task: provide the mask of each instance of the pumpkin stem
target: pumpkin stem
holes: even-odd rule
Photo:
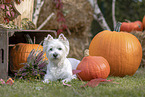
[[[129,23],[131,22],[131,21],[127,19],[124,20]]]
[[[25,36],[28,43],[30,44],[34,44],[29,34],[26,34]]]
[[[121,22],[117,22],[116,27],[115,26],[114,31],[119,32],[120,32],[120,28],[122,24]]]
[[[85,58],[87,56],[89,56],[89,49],[85,49],[84,54]]]

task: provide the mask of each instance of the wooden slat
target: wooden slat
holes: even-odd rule
[[[0,33],[0,49],[1,51],[0,55],[1,53],[0,58],[1,58],[0,61],[0,78],[6,79],[8,76],[8,49],[9,51],[8,44],[8,37],[9,39],[8,35],[8,31],[6,30],[2,30],[1,28]]]
[[[39,33],[44,32],[45,33],[46,32],[50,32],[54,34],[56,38],[57,34],[58,33],[54,30],[14,30],[14,32],[35,32],[33,33],[37,32],[41,32]]]

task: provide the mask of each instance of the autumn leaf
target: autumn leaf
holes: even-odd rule
[[[9,23],[9,19],[6,17],[5,16],[4,21],[5,23]]]
[[[74,74],[77,74],[81,72],[81,70],[80,70],[72,70],[74,76]]]
[[[6,11],[6,14],[9,16],[11,16],[10,11]]]
[[[9,78],[6,82],[6,84],[11,85],[13,85],[14,81],[13,82],[12,78]]]
[[[6,82],[2,79],[0,79],[0,84],[2,85],[6,84],[11,85],[13,85],[14,81],[13,82],[12,78],[9,78]]]
[[[95,78],[97,79],[93,79],[86,84],[80,87],[85,87],[90,86],[88,87],[93,87],[93,88],[99,85],[100,82],[112,82],[114,80],[110,80],[99,78]],[[117,84],[117,83],[116,82],[116,84]]]
[[[68,28],[67,25],[64,24],[60,26],[64,29],[67,29]]]
[[[64,31],[62,29],[58,29],[60,30],[57,30],[57,35],[58,35]]]
[[[0,4],[0,8],[5,9],[5,5],[4,4]]]

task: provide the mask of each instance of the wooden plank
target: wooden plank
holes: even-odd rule
[[[0,61],[0,78],[6,79],[8,76],[8,32],[9,31],[0,29],[0,55],[1,53],[0,58],[1,58]]]
[[[36,33],[41,32],[39,33],[43,32],[46,33],[44,32],[48,33],[47,32],[53,33],[56,38],[57,36],[57,32],[54,30],[14,30],[14,32],[31,32],[35,33],[36,31]]]

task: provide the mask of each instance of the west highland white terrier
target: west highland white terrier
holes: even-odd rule
[[[80,61],[76,59],[72,58],[67,58],[67,56],[69,53],[69,42],[66,37],[62,34],[59,35],[58,39],[54,39],[49,33],[48,35],[44,40],[43,47],[43,51],[46,52],[46,55],[48,59],[49,63],[47,66],[47,71],[44,77],[44,81],[43,82],[45,83],[49,83],[49,81],[57,81],[58,79],[62,79],[62,82],[68,82],[77,77],[74,74],[73,76],[72,70],[76,68]]]

